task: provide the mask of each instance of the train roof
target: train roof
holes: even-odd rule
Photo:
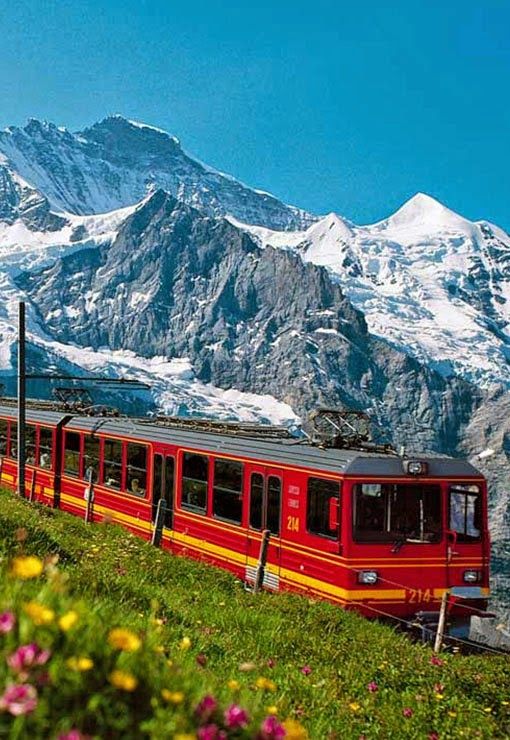
[[[354,449],[342,449],[322,447],[295,439],[267,439],[177,428],[171,428],[139,419],[81,416],[52,411],[28,408],[26,412],[27,422],[55,425],[59,423],[73,430],[106,435],[127,437],[135,440],[175,445],[200,451],[251,459],[267,464],[290,466],[324,471],[341,475],[395,477],[403,476],[405,459],[394,454]],[[428,464],[428,476],[459,478],[466,477],[483,477],[481,473],[467,461],[444,456],[413,453],[412,458],[422,460]],[[14,418],[16,410],[11,406],[0,406],[0,416]]]

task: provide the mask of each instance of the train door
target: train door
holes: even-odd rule
[[[484,589],[488,584],[486,580],[487,561],[486,544],[488,538],[483,526],[483,490],[479,484],[463,483],[451,483],[448,487],[448,521],[447,544],[448,585],[452,590],[452,594],[473,598],[483,598]]]
[[[281,549],[282,503],[283,480],[281,471],[265,466],[247,464],[245,470],[246,499],[248,503],[248,527],[246,569],[246,579],[249,583],[253,583],[260,552],[263,531],[267,529],[270,533],[267,555],[267,563],[264,576],[264,587],[273,590],[279,590]]]
[[[173,529],[174,503],[175,457],[170,455],[155,454],[153,468],[152,505],[152,522],[155,523],[156,519],[158,504],[160,499],[165,500],[166,508],[164,526],[169,529]]]

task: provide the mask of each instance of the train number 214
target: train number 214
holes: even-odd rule
[[[430,602],[432,599],[432,589],[406,589],[406,602],[411,603]]]
[[[289,515],[287,518],[287,530],[297,532],[299,531],[299,526],[300,522],[299,517],[297,517]]]

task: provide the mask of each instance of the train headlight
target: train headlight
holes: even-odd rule
[[[428,466],[426,462],[418,460],[409,460],[406,464],[406,472],[411,475],[427,475],[428,471]]]
[[[480,578],[481,575],[479,571],[475,570],[466,570],[463,574],[463,578],[464,582],[469,583],[475,583],[479,582]]]
[[[378,573],[375,571],[362,571],[358,573],[358,582],[367,585],[373,585],[377,582],[378,578]]]

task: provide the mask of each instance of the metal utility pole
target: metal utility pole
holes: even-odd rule
[[[17,434],[18,483],[18,493],[21,497],[25,498],[25,435],[26,413],[26,371],[25,348],[25,304],[22,300],[19,304],[18,333],[18,372],[17,379],[18,411]]]

